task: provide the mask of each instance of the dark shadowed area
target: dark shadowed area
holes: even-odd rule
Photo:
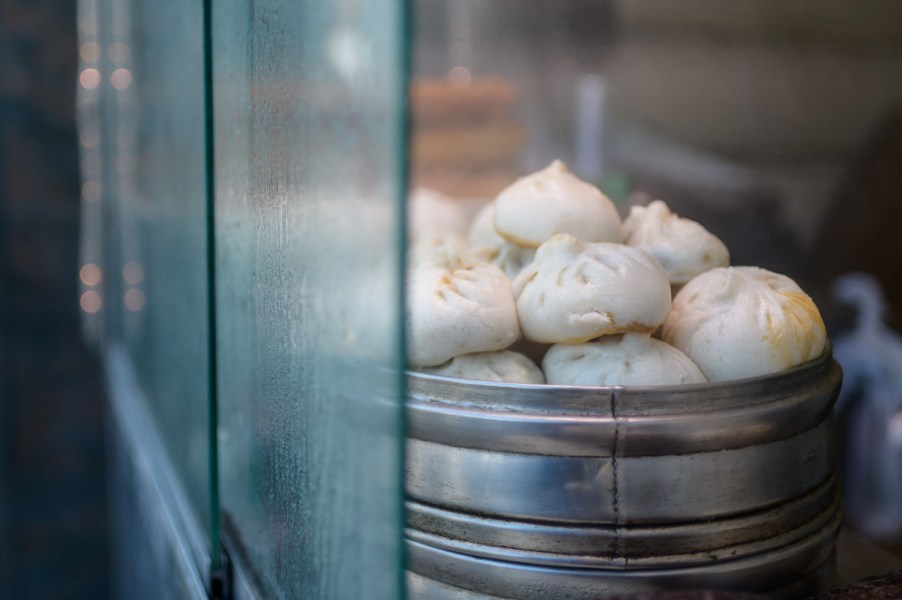
[[[100,599],[108,596],[105,490],[103,471],[103,390],[98,363],[81,342],[77,292],[80,183],[74,103],[77,61],[76,4],[75,0],[0,0],[0,598]]]

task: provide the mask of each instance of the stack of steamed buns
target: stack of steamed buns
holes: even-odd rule
[[[622,223],[615,206],[599,189],[573,175],[562,162],[556,161],[545,169],[517,180],[480,211],[470,225],[453,201],[427,189],[415,192],[411,201],[411,243],[406,320],[409,364],[420,372],[474,380],[585,386],[659,386],[724,381],[778,372],[818,357],[825,350],[826,330],[814,302],[788,277],[755,267],[730,267],[726,245],[696,222],[676,216],[661,200],[633,208]]]

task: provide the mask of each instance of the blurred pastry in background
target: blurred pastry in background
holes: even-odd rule
[[[493,77],[469,79],[463,84],[445,79],[416,78],[411,85],[411,109],[412,127],[411,150],[411,177],[413,185],[432,188],[456,197],[493,197],[517,177],[516,164],[525,141],[525,128],[514,113],[519,93],[514,85],[505,79]]]

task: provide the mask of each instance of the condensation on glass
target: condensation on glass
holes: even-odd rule
[[[264,597],[355,598],[393,598],[401,594],[401,377],[400,272],[404,86],[402,8],[394,2],[228,1],[215,3],[214,26],[216,145],[216,212],[220,441],[223,536]]]
[[[197,574],[218,562],[220,524],[226,528],[225,545],[260,597],[387,598],[401,596],[402,342],[401,327],[406,74],[403,6],[386,1],[286,2],[279,0],[214,2],[213,14],[214,115],[205,111],[203,3],[139,0],[81,0],[79,7],[79,98],[84,228],[78,276],[85,333],[104,355],[111,373],[136,385],[112,391],[131,400],[117,415],[149,415],[142,436],[116,425],[111,441],[120,459],[110,473],[117,492],[117,550],[123,553],[122,574],[186,567],[165,562],[179,556],[171,535],[148,522],[172,512],[199,524],[203,558],[193,557]],[[137,488],[163,481],[175,506],[154,507]],[[207,119],[213,116],[214,165],[207,164]],[[129,463],[148,467],[147,478],[128,477]],[[216,277],[208,266],[210,236],[215,236]],[[216,328],[208,303],[211,290],[218,294]],[[211,415],[219,408],[218,434],[211,440]],[[208,191],[216,190],[213,214],[206,212]],[[133,554],[140,543],[156,556]],[[218,351],[218,363],[211,362],[211,340]],[[129,533],[129,515],[140,521]]]

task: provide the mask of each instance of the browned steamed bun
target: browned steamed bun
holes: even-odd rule
[[[659,264],[644,251],[620,244],[584,242],[568,234],[558,234],[538,248],[534,262],[525,268],[514,281],[516,304],[524,337],[531,341],[549,343],[580,343],[605,335],[634,331],[650,333],[663,323],[671,305],[670,285],[666,274]]]
[[[572,174],[563,162],[556,160],[548,168],[519,179],[501,192],[495,200],[494,228],[502,237],[520,246],[536,248],[556,234],[566,233],[586,242],[622,242],[621,220],[614,204],[596,187]]]
[[[471,257],[458,255],[447,245],[435,253],[432,258],[412,268],[409,273],[406,324],[408,335],[408,362],[414,366],[433,366],[442,364],[456,356],[478,352],[503,350],[521,337],[510,280],[498,267]]]
[[[785,276],[758,267],[729,267],[714,269],[698,276],[683,287],[673,300],[673,307],[663,327],[663,339],[681,350],[695,362],[710,381],[723,381],[775,373],[814,359],[824,351],[826,340],[825,326],[815,304],[794,281]]]
[[[558,344],[551,347],[543,359],[543,368],[548,384],[586,386],[653,386],[703,383],[707,381],[698,367],[683,352],[664,342],[653,338],[648,334],[629,333],[621,335],[605,336],[596,341],[580,344]]]

